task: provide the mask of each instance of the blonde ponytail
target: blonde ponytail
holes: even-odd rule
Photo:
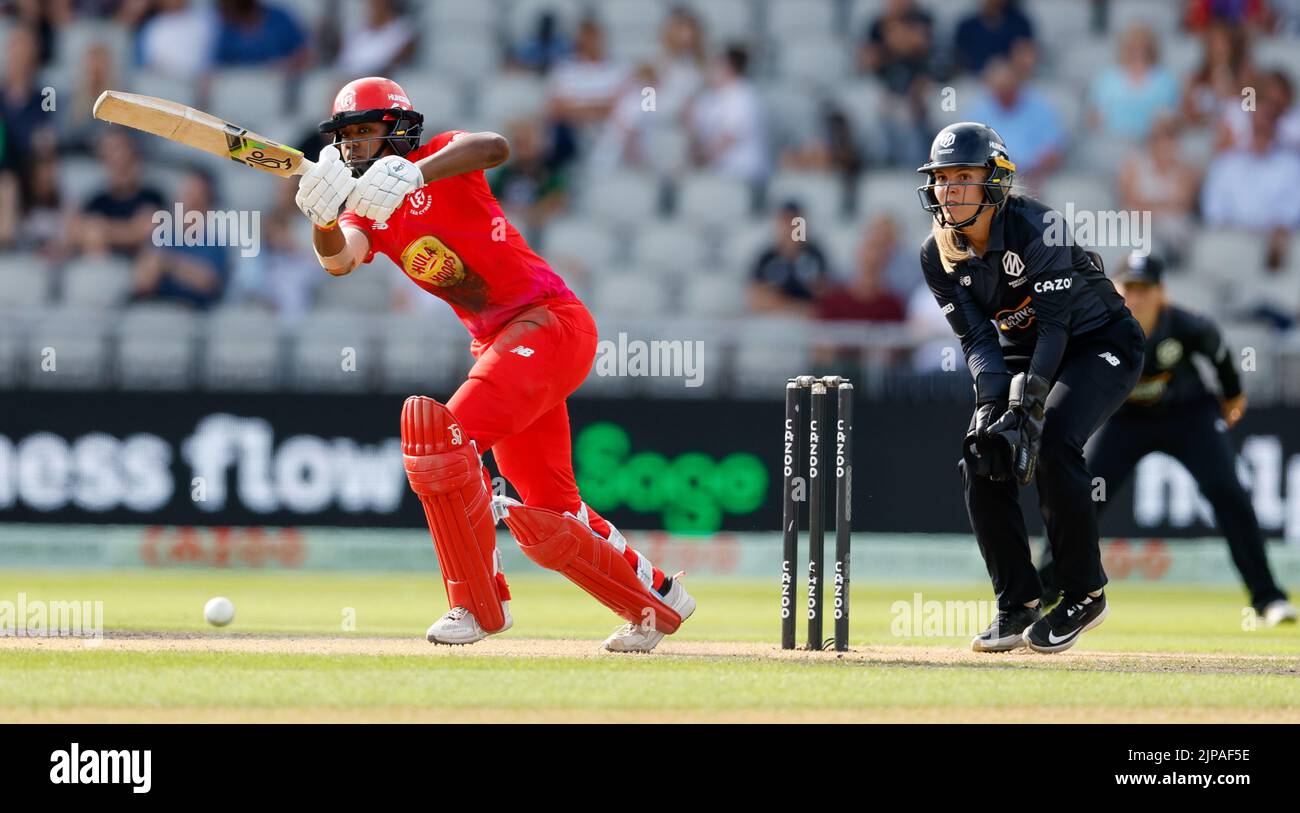
[[[971,252],[964,239],[956,228],[941,226],[936,222],[932,222],[932,230],[944,269],[949,274],[954,274],[956,263],[971,257]]]

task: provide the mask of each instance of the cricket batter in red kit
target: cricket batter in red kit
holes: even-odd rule
[[[573,473],[566,398],[584,381],[593,363],[599,334],[586,307],[506,219],[483,174],[510,154],[506,140],[496,133],[443,132],[421,147],[422,120],[402,88],[390,80],[371,76],[351,82],[337,94],[331,116],[319,129],[334,140],[301,178],[296,203],[313,224],[313,244],[320,263],[331,275],[345,275],[382,252],[416,285],[447,302],[470,332],[474,364],[467,379],[445,405],[425,395],[408,397],[400,414],[402,446],[408,481],[422,503],[434,541],[451,610],[428,629],[428,641],[467,645],[512,627],[509,590],[496,547],[496,520],[503,519],[525,554],[537,564],[563,574],[626,621],[604,643],[610,651],[649,651],[693,612],[696,604],[677,577],[668,577],[629,545],[618,530],[582,502]],[[481,455],[489,451],[521,499],[494,498]]]

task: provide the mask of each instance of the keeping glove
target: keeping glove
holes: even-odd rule
[[[318,227],[328,228],[336,221],[340,208],[348,198],[356,183],[335,145],[330,145],[321,150],[318,161],[300,177],[298,191],[295,197],[295,202],[301,211]]]
[[[398,156],[387,156],[374,163],[361,177],[347,199],[347,208],[359,215],[370,219],[377,223],[384,223],[401,206],[405,196],[424,185],[422,173],[414,163]]]
[[[1021,485],[1027,485],[1033,480],[1039,455],[1045,412],[1045,400],[1050,389],[1050,383],[1044,378],[1028,373],[1020,373],[1012,378],[1009,394],[1008,409],[987,431],[989,438],[999,438],[1005,443],[1011,454],[1014,475]]]
[[[987,435],[987,428],[994,423],[994,416],[999,413],[995,404],[987,404],[976,407],[975,424],[963,441],[963,458],[970,473],[995,481],[1004,481],[1012,475],[1012,461],[1010,452],[1005,443],[999,438],[992,438]]]

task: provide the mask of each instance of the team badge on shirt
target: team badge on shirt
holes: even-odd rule
[[[412,241],[402,253],[402,265],[406,274],[417,280],[439,287],[451,287],[461,282],[465,276],[464,264],[460,257],[435,236],[427,235]]]
[[[1024,271],[1024,264],[1020,257],[1013,252],[1008,251],[1004,253],[1002,261],[1004,271],[1008,276],[1015,277],[1020,277]]]
[[[1181,343],[1178,339],[1172,338],[1167,338],[1159,343],[1156,348],[1156,359],[1160,367],[1165,368],[1171,367],[1177,364],[1183,358],[1183,348]]]
[[[418,189],[407,196],[406,203],[409,208],[407,213],[412,216],[420,216],[426,213],[432,204],[432,196],[427,193],[422,189]]]

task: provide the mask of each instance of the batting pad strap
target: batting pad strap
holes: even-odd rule
[[[409,483],[421,502],[434,542],[450,606],[462,606],[471,612],[485,631],[494,632],[505,625],[502,603],[509,596],[498,576],[495,525],[491,504],[491,495],[483,479],[480,457],[449,410],[434,399],[418,396],[407,399],[403,407],[401,426],[403,458]]]
[[[560,573],[583,589],[626,621],[637,625],[648,624],[663,633],[675,633],[681,622],[680,615],[665,603],[648,585],[639,571],[649,575],[649,563],[642,557],[636,570],[614,546],[593,532],[573,515],[523,505],[511,506],[505,521],[524,554],[540,566]]]

